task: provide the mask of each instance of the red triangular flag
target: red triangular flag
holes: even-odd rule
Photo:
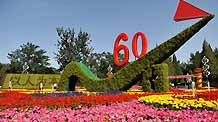
[[[198,8],[183,0],[180,0],[179,3],[179,4],[176,11],[174,18],[175,21],[179,21],[191,19],[199,18],[211,15],[209,13],[199,8]]]

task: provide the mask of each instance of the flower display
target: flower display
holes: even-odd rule
[[[215,112],[218,110],[217,91],[205,92],[206,91],[196,92],[196,96],[194,99],[190,91],[178,90],[170,90],[169,92],[159,93],[148,93],[137,91],[130,91],[123,93],[116,91],[110,91],[103,93],[97,93],[88,95],[83,93],[71,92],[64,93],[28,94],[21,93],[17,91],[15,92],[11,91],[5,92],[5,91],[0,93],[0,122],[17,121],[48,121],[52,122],[56,121],[61,122],[76,122],[74,121],[89,122],[114,121],[119,122],[128,121],[132,122],[155,121],[169,121],[192,122],[199,121],[206,122],[210,121],[215,122],[218,120],[218,112]]]
[[[167,95],[153,95],[141,97],[137,100],[142,103],[149,104],[153,105],[157,107],[169,107],[171,109],[185,109],[189,108],[194,109],[203,109],[218,110],[218,101],[211,100],[209,101],[202,99],[204,98],[194,99],[181,99],[177,98],[174,96],[170,94],[165,94]]]
[[[197,95],[198,98],[202,98],[206,100],[214,100],[218,101],[218,91],[208,92],[209,91],[205,92],[199,92]]]
[[[136,100],[132,100],[134,101],[119,103],[114,103],[109,106],[104,105],[100,106],[90,107],[92,108],[83,107],[73,110],[69,108],[49,109],[37,107],[26,109],[13,108],[0,111],[0,121],[6,122],[7,121],[48,121],[55,122],[53,121],[64,122],[74,122],[78,121],[87,122],[115,121],[119,122],[128,121],[132,122],[153,121],[167,121],[194,122],[201,121],[203,122],[212,121],[214,122],[218,120],[218,112],[214,112],[205,110],[181,110],[175,111],[164,108],[159,109],[152,106],[146,106],[140,103]]]
[[[152,93],[134,94],[109,94],[91,95],[87,96],[85,95],[81,96],[81,94],[77,94],[80,96],[71,96],[68,94],[59,95],[61,94],[46,95],[44,94],[40,95],[38,94],[33,95],[16,92],[2,92],[4,93],[0,93],[0,108],[3,107],[3,108],[24,107],[35,107],[33,106],[45,107],[49,108],[70,107],[75,108],[79,106],[89,106],[104,105],[108,105],[112,103],[115,103],[129,101],[133,99],[137,99],[138,97],[150,95]],[[62,96],[65,95],[67,96]]]

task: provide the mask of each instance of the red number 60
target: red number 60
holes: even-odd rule
[[[129,52],[128,47],[127,47],[124,45],[119,45],[120,40],[123,39],[121,40],[126,41],[128,40],[128,35],[126,33],[122,33],[120,34],[119,34],[115,41],[114,46],[114,61],[117,66],[121,66],[126,64],[127,62],[128,64],[129,56]],[[145,35],[141,32],[137,32],[134,36],[132,42],[132,49],[133,55],[137,58],[141,58],[145,53],[146,55],[147,49],[147,39]],[[142,42],[142,50],[140,55],[139,56],[137,49],[138,49],[137,46],[138,37],[141,36]],[[122,50],[124,50],[124,59],[121,61],[119,61],[119,54],[120,50],[124,49]]]

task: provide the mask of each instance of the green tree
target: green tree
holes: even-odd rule
[[[4,64],[0,63],[0,86],[2,86],[2,83],[5,76],[6,72],[9,68],[9,64]]]
[[[218,65],[218,49],[217,46],[214,50],[214,53],[216,58],[216,62]]]
[[[175,71],[175,75],[183,75],[183,67],[179,60],[177,58],[175,54],[174,53],[172,62],[173,64],[175,69],[174,73]]]
[[[191,55],[190,60],[186,66],[186,70],[191,71],[192,71],[196,68],[201,68],[203,64],[202,64],[201,60],[202,61],[203,56],[205,56],[209,59],[209,63],[208,63],[210,67],[209,72],[210,70],[211,74],[209,78],[210,81],[218,81],[218,66],[217,68],[218,62],[218,57],[217,59],[218,53],[218,49],[216,48],[213,50],[210,45],[205,39],[202,45],[202,50],[201,52],[197,51],[193,54],[192,52]]]
[[[60,70],[63,70],[67,64],[73,61],[81,62],[87,64],[87,59],[90,57],[93,50],[93,48],[88,46],[91,43],[90,36],[87,32],[82,32],[80,29],[80,31],[76,36],[74,29],[69,29],[71,28],[65,29],[62,27],[60,27],[56,29],[56,30],[59,37],[58,44],[57,43],[58,49],[58,53],[56,53],[56,57],[57,61],[60,66]]]
[[[196,68],[200,68],[201,66],[201,62],[202,54],[198,51],[196,51],[195,54],[191,53],[190,55],[190,59],[189,64],[187,67],[191,68],[188,70],[192,70],[192,71]]]
[[[206,40],[204,40],[202,48],[202,54],[201,52],[202,57],[205,56],[209,59],[208,65],[210,66],[209,72],[210,70],[211,74],[209,77],[210,82],[211,81],[215,81],[218,80],[218,69],[217,65],[218,65],[216,57],[216,55],[213,51],[213,50],[210,45]]]
[[[167,64],[168,64],[168,75],[170,76],[179,75],[183,75],[184,73],[184,69],[185,71],[184,65],[180,63],[180,62],[177,58],[175,54],[173,56],[168,58],[168,59],[163,62]],[[179,83],[184,82],[184,79],[170,79],[170,83],[171,82],[175,84]]]
[[[217,46],[214,50],[214,53],[217,59],[218,59],[218,50]]]
[[[0,74],[2,74],[6,73],[6,72],[9,68],[9,64],[4,64],[0,63]]]
[[[48,67],[50,64],[48,63],[49,59],[50,58],[46,55],[46,51],[42,49],[38,49],[41,47],[39,46],[29,42],[27,42],[27,43],[20,46],[20,48],[15,50],[10,53],[8,53],[8,58],[10,61],[10,67],[8,71],[9,72],[16,73],[20,73],[23,71],[23,67],[25,63],[26,62],[29,67],[28,72],[31,73],[48,73]]]
[[[92,53],[90,57],[89,58],[89,59],[87,63],[89,64],[87,64],[92,71],[95,72],[95,73],[98,77],[105,78],[108,71],[107,69],[109,66],[110,64],[113,69],[112,73],[113,71],[114,73],[118,71],[121,67],[115,65],[114,62],[113,58],[113,54],[109,52],[104,52],[102,53]],[[119,57],[121,58],[123,55],[120,54]]]
[[[168,64],[168,74],[171,75],[175,75],[175,71],[174,73],[175,69],[172,62],[172,57],[170,57],[163,62],[167,64]]]
[[[177,58],[175,54],[171,57],[170,57],[166,60],[164,61],[166,62],[163,62],[168,64],[168,70],[169,70],[168,74],[171,75],[183,75],[183,69],[184,69],[182,64],[181,64],[179,60],[177,60]]]

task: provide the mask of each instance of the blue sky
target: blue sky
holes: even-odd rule
[[[106,51],[113,52],[113,46],[116,36],[121,32],[126,32],[129,36],[129,41],[124,43],[124,44],[128,45],[130,52],[130,59],[134,59],[131,50],[131,41],[134,34],[139,31],[143,32],[148,37],[149,50],[155,47],[156,44],[159,44],[170,38],[180,31],[198,21],[198,19],[179,22],[174,22],[173,17],[179,0],[106,0],[39,0],[0,0],[0,63],[8,63],[7,54],[16,49],[21,45],[29,41],[34,43],[47,51],[47,54],[51,59],[50,63],[55,67],[59,67],[58,66],[54,58],[54,53],[58,51],[56,46],[58,38],[56,31],[56,27],[68,27],[73,28],[78,32],[80,28],[84,31],[88,32],[91,36],[92,41],[91,46],[93,46],[96,52],[101,52]],[[210,13],[215,14],[215,18],[180,49],[176,52],[177,58],[184,62],[188,61],[191,52],[195,52],[197,50],[201,50],[202,43],[205,38],[214,47],[218,47],[218,38],[217,34],[218,30],[218,5],[218,0],[185,0],[188,2],[205,10]]]

